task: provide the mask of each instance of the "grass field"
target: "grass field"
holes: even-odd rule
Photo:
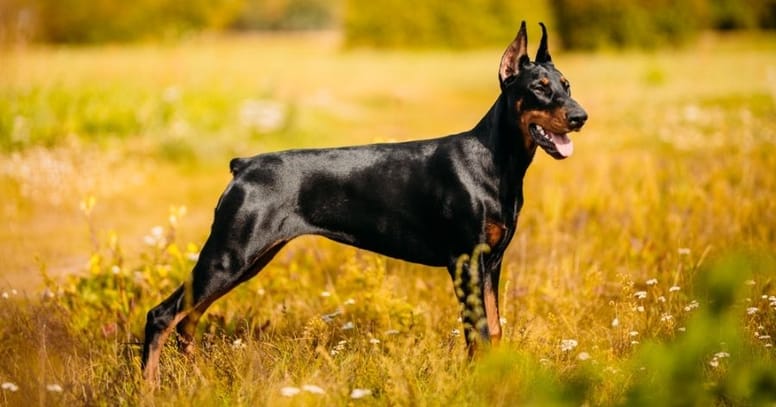
[[[445,271],[412,265],[307,236],[294,241],[258,276],[215,304],[200,324],[200,350],[195,361],[184,360],[171,349],[162,356],[162,389],[152,393],[140,381],[139,356],[145,313],[184,280],[207,233],[215,201],[229,179],[228,158],[286,148],[317,147],[434,137],[471,128],[496,99],[499,49],[468,51],[402,51],[340,50],[335,34],[199,38],[181,44],[7,49],[0,52],[0,259],[0,405],[139,405],[759,405],[776,402],[776,108],[776,38],[772,35],[707,36],[684,50],[587,54],[554,52],[553,60],[571,81],[575,96],[591,117],[583,132],[574,135],[575,155],[560,163],[539,152],[525,179],[525,202],[516,236],[506,254],[501,289],[505,342],[467,362],[452,285]]]

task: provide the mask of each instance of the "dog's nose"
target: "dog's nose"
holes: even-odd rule
[[[588,118],[587,113],[583,110],[575,110],[568,113],[567,118],[568,123],[569,127],[573,130],[579,130],[585,123]]]

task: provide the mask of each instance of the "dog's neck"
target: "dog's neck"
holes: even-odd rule
[[[532,143],[527,147],[524,140],[531,136],[522,134],[516,113],[505,95],[501,93],[490,109],[472,131],[479,141],[489,149],[493,157],[496,170],[500,172],[502,177],[514,180],[521,184],[526,171],[532,161],[536,151],[536,144]]]

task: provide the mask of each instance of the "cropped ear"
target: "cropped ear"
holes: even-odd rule
[[[539,49],[538,49],[535,60],[536,63],[551,63],[552,61],[548,49],[547,31],[544,23],[539,22],[542,30],[542,36]]]
[[[521,67],[530,62],[527,52],[527,45],[526,22],[522,21],[520,28],[515,38],[507,48],[502,57],[499,70],[499,79],[503,89],[507,79],[518,74]]]

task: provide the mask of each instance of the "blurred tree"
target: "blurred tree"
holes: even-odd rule
[[[344,13],[343,26],[347,43],[352,46],[405,47],[429,47],[434,46],[457,47],[470,47],[503,43],[505,38],[514,35],[521,19],[533,22],[544,21],[550,23],[551,14],[547,1],[537,1],[530,4],[507,0],[461,0],[453,2],[442,0],[417,0],[411,3],[401,0],[346,0]]]
[[[207,29],[221,29],[235,19],[244,0],[137,0],[131,3],[115,0],[1,0],[0,5],[0,32],[7,32],[9,38],[23,17],[31,21],[30,30],[38,40],[53,42],[86,42],[123,41],[142,38],[176,35],[189,31]]]
[[[614,0],[538,0],[530,3],[510,0],[418,0],[411,2],[396,0],[138,0],[130,3],[118,0],[0,0],[0,43],[35,39],[48,42],[86,42],[123,41],[148,38],[176,37],[192,31],[231,29],[291,30],[339,27],[343,29],[347,44],[354,46],[403,47],[469,47],[502,43],[505,37],[513,34],[520,20],[549,22],[551,30],[557,31],[564,45],[571,48],[589,49],[603,47],[653,47],[684,42],[703,29],[735,29],[776,28],[776,0],[634,0],[625,2]]]
[[[244,0],[241,10],[235,21],[230,24],[231,28],[244,30],[249,29],[272,30],[303,30],[327,28],[336,25],[338,11],[340,7],[339,1],[316,0]]]
[[[551,0],[558,23],[558,28],[564,46],[571,48],[591,49],[608,46],[623,47],[634,46],[650,48],[665,44],[679,44],[685,42],[701,29],[708,26],[710,7],[708,0],[686,0],[677,2],[670,0],[636,0],[625,2],[606,0]]]
[[[606,0],[551,0],[563,44],[570,48],[592,49],[611,46],[652,48],[667,44],[675,45],[681,44],[694,37],[699,31],[712,28],[725,30],[736,29],[776,28],[776,0],[636,0],[625,2]]]
[[[771,28],[776,28],[776,0],[711,0],[712,23],[714,28],[723,30],[740,29]]]

